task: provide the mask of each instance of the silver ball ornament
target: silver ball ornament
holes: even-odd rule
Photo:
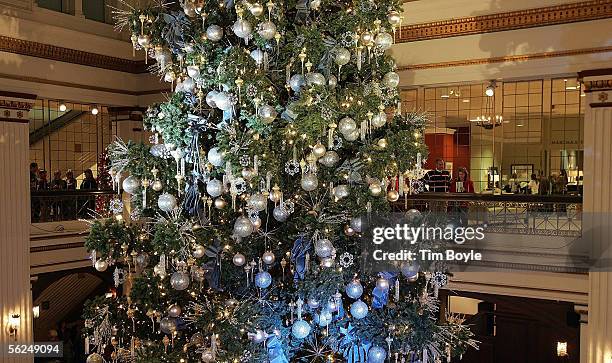
[[[345,48],[337,48],[334,60],[337,65],[340,66],[346,65],[350,61],[351,57],[351,54],[349,50]]]
[[[332,314],[329,310],[325,309],[323,309],[318,316],[318,322],[319,326],[323,327],[327,326],[331,323],[333,319],[333,315]]]
[[[131,175],[125,179],[123,180],[122,185],[124,191],[132,195],[136,194],[141,185],[141,183],[140,179],[135,176]]]
[[[384,363],[386,359],[387,355],[387,353],[385,349],[379,346],[374,346],[369,349],[369,350],[367,354],[367,363]]]
[[[152,185],[152,188],[153,190],[158,192],[162,190],[163,188],[163,183],[159,180],[155,180]]]
[[[349,196],[350,192],[350,189],[348,185],[342,184],[333,188],[333,193],[334,195],[338,200]]]
[[[353,299],[359,299],[362,295],[364,290],[362,285],[359,280],[354,280],[348,284],[347,285],[345,289],[347,296],[348,296]]]
[[[294,92],[299,92],[301,89],[305,84],[305,78],[300,74],[295,74],[290,78],[289,83],[289,84],[291,88]]]
[[[312,153],[315,157],[320,158],[325,155],[326,151],[326,149],[324,145],[320,142],[316,142],[318,143],[314,145],[312,149]]]
[[[177,326],[176,325],[176,319],[168,317],[165,317],[160,320],[160,330],[165,334],[171,334],[176,331]]]
[[[206,189],[207,193],[212,197],[215,198],[219,196],[223,193],[223,184],[220,180],[216,179],[211,179],[213,180],[208,181],[206,185]]]
[[[344,117],[339,121],[338,126],[338,131],[345,136],[355,131],[357,128],[356,122],[351,118],[349,117]]]
[[[267,205],[267,199],[263,194],[259,193],[255,194],[254,194],[249,197],[247,205],[252,209],[258,212],[263,211],[266,209]]]
[[[252,336],[252,341],[257,344],[261,343],[265,341],[267,337],[267,334],[263,331],[258,329]]]
[[[243,238],[248,237],[253,231],[253,227],[252,223],[248,218],[244,216],[239,216],[236,220],[234,224],[234,233],[239,236]]]
[[[186,272],[179,271],[175,271],[172,275],[170,279],[170,283],[172,287],[176,290],[181,291],[187,289],[190,283],[189,273],[188,275]]]
[[[173,194],[166,193],[162,193],[158,198],[158,206],[161,210],[165,212],[169,212],[173,210],[177,207],[177,201]]]
[[[229,111],[232,107],[231,101],[228,93],[223,91],[222,92],[218,92],[214,100],[215,102],[216,107],[224,111]]]
[[[318,180],[316,174],[311,173],[307,173],[302,176],[300,184],[303,190],[308,191],[308,192],[313,191],[318,187]]]
[[[318,257],[322,258],[326,258],[332,255],[334,248],[333,243],[328,239],[320,239],[316,241],[315,242],[315,252]]]
[[[181,90],[185,92],[192,93],[194,91],[196,84],[193,78],[189,77],[186,77],[181,83]]]
[[[265,264],[270,265],[274,263],[275,261],[275,257],[274,253],[270,251],[266,251],[262,256],[262,260]]]
[[[276,26],[273,22],[269,21],[267,21],[260,23],[257,33],[263,38],[267,40],[270,40],[274,38],[276,34],[277,30]]]
[[[360,135],[359,131],[358,130],[354,130],[354,131],[348,134],[345,134],[343,135],[346,140],[349,141],[354,141],[358,139]]]
[[[209,91],[206,96],[206,104],[212,108],[217,108],[215,101],[216,98],[218,94],[218,91],[212,90],[213,91]]]
[[[382,191],[382,187],[380,183],[378,181],[370,183],[368,188],[371,195],[374,196],[378,196],[380,195]]]
[[[192,79],[198,79],[200,76],[200,70],[198,66],[196,65],[190,65],[186,67],[187,73]]]
[[[168,316],[174,318],[178,317],[181,315],[182,311],[181,307],[177,304],[172,304],[168,309]]]
[[[250,36],[252,32],[252,27],[250,23],[246,20],[242,19],[238,19],[232,26],[232,30],[237,37],[244,39],[248,39]]]
[[[95,262],[94,266],[96,270],[102,272],[106,271],[108,267],[108,262],[107,264],[106,260],[100,259]]]
[[[356,217],[351,219],[350,224],[351,227],[355,232],[360,233],[362,229],[362,218],[360,217]]]
[[[335,88],[337,85],[337,77],[334,75],[330,75],[328,79],[328,84],[331,88]]]
[[[339,157],[336,151],[330,150],[326,152],[318,161],[325,166],[329,167],[333,167],[335,165],[339,162]]]
[[[146,252],[142,252],[135,257],[135,264],[141,269],[143,269],[147,267],[149,263],[149,256]]]
[[[383,76],[383,84],[388,88],[394,88],[398,86],[400,81],[400,79],[399,75],[395,72],[392,71],[387,73]]]
[[[387,121],[387,115],[382,110],[374,115],[371,121],[372,126],[375,128],[379,128],[385,125]]]
[[[389,290],[390,286],[390,284],[389,280],[383,277],[381,277],[377,279],[376,283],[376,287],[384,291],[385,291]]]
[[[236,253],[233,257],[232,261],[234,265],[239,267],[244,265],[246,263],[246,259],[244,255],[240,253]]]
[[[362,319],[367,316],[368,312],[368,308],[367,304],[360,300],[355,301],[352,305],[351,303],[350,311],[352,316],[356,319]]]
[[[316,72],[312,72],[306,74],[305,78],[308,85],[313,85],[324,86],[326,83],[325,77],[320,73]]]
[[[387,50],[390,49],[393,44],[393,36],[390,34],[386,32],[381,32],[376,36],[375,40],[375,44],[383,50]]]
[[[250,54],[251,58],[255,61],[257,65],[261,65],[263,63],[264,59],[264,53],[261,49],[257,48],[257,49],[252,50]]]
[[[275,207],[273,211],[273,215],[274,219],[280,222],[282,222],[286,221],[289,216],[289,212],[280,204]]]
[[[258,115],[262,120],[264,123],[268,124],[272,122],[277,117],[277,113],[273,106],[267,105],[265,105],[258,109]]]

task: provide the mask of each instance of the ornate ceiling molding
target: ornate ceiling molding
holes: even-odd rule
[[[143,61],[131,60],[78,50],[30,41],[3,36],[0,36],[0,51],[58,61],[123,72],[130,73],[147,73],[147,67]]]
[[[582,55],[591,54],[612,52],[612,46],[607,47],[589,48],[581,49],[557,51],[536,53],[521,55],[504,56],[500,57],[483,58],[460,60],[444,62],[432,63],[414,64],[405,66],[401,66],[397,68],[398,71],[431,69],[442,68],[446,68],[462,66],[481,65],[486,64],[510,62],[522,62],[531,60]]]
[[[547,7],[484,15],[402,26],[397,43],[417,41],[486,33],[545,26],[601,19],[612,17],[612,0],[593,0]]]

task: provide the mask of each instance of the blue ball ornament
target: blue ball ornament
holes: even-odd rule
[[[384,363],[387,355],[387,353],[385,349],[379,346],[374,346],[369,349],[367,356],[367,362],[370,363]]]
[[[358,280],[354,280],[348,284],[347,285],[345,290],[347,295],[351,298],[354,299],[359,299],[363,293],[363,287],[359,281]]]
[[[292,329],[292,334],[295,338],[300,339],[302,339],[308,336],[311,330],[311,326],[306,321],[302,320],[298,320],[293,324]]]
[[[361,319],[367,316],[368,312],[368,308],[367,304],[360,300],[358,300],[352,304],[350,308],[351,315],[355,318],[357,319]]]
[[[267,272],[263,271],[258,273],[255,277],[255,282],[256,286],[263,289],[268,287],[271,285],[272,279],[271,275]]]

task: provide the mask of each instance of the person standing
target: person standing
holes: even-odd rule
[[[445,193],[449,191],[450,181],[451,177],[449,171],[445,170],[445,161],[440,158],[436,159],[435,169],[428,171],[425,175],[423,179],[425,183],[428,187],[429,192],[441,192]]]
[[[38,177],[39,170],[38,165],[36,162],[32,162],[31,164],[30,162],[30,188],[31,190],[35,190],[37,189]]]
[[[450,186],[450,193],[474,193],[474,185],[469,177],[469,173],[465,167],[458,168],[457,176]],[[457,215],[455,216],[460,226],[467,226],[468,222],[469,203],[466,201],[458,201],[453,203],[452,212]]]
[[[53,178],[50,184],[50,189],[55,190],[65,190],[67,187],[67,182],[62,179],[62,172],[59,170],[55,170]]]
[[[66,177],[66,189],[69,190],[76,190],[77,184],[77,182],[75,178],[74,179],[74,174],[72,170],[71,169],[67,169],[65,177]]]
[[[529,183],[528,184],[528,189],[531,195],[532,194],[538,194],[539,190],[539,182],[536,174],[534,173],[532,174],[531,175],[531,179]]]
[[[97,182],[93,175],[92,169],[86,169],[84,172],[85,177],[80,186],[80,190],[97,190],[98,186]],[[82,207],[79,214],[82,216],[87,216],[89,210],[95,210],[95,198],[86,197]]]

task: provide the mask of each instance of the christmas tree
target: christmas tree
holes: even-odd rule
[[[160,3],[148,8],[117,12],[120,26],[130,28],[134,47],[157,60],[150,68],[174,87],[166,102],[151,106],[145,114],[145,126],[156,134],[151,145],[116,142],[109,147],[113,175],[122,177],[123,191],[132,195],[130,221],[118,217],[95,222],[86,243],[96,269],[114,268],[115,283],[124,293],[90,300],[85,309],[88,362],[99,362],[105,357],[123,361],[156,362],[315,362],[334,361],[361,362],[450,360],[474,344],[470,332],[456,316],[440,317],[435,292],[446,275],[438,268],[404,264],[396,270],[375,274],[361,269],[361,245],[359,241],[363,218],[389,212],[396,201],[411,189],[405,173],[419,167],[427,151],[422,138],[427,115],[401,112],[398,93],[399,78],[389,52],[401,22],[401,3],[395,0],[231,2],[186,0],[173,5]]]

